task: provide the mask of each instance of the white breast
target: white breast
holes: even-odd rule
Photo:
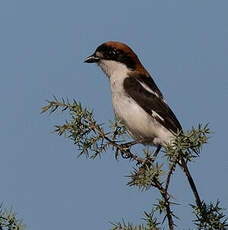
[[[166,143],[170,142],[172,135],[167,129],[163,127],[151,116],[146,112],[130,97],[125,93],[123,86],[123,82],[126,77],[128,77],[129,69],[123,64],[113,61],[106,61],[101,62],[100,66],[105,73],[109,76],[112,96],[112,102],[114,111],[116,115],[125,125],[131,135],[135,139],[142,139],[146,138],[151,140],[150,144],[159,145],[159,144],[163,145]]]

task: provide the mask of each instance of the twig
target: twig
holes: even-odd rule
[[[201,209],[202,205],[202,203],[196,187],[193,179],[191,175],[189,170],[188,169],[187,165],[182,155],[182,153],[180,153],[180,162],[178,162],[178,163],[184,172],[188,180],[192,190],[195,197],[196,202],[197,206]]]
[[[167,192],[170,181],[171,176],[173,172],[175,169],[176,163],[178,162],[174,161],[171,166],[167,175],[166,182],[165,191]]]
[[[133,159],[138,162],[136,163],[143,164],[144,162],[145,161],[141,158],[140,158],[136,155],[130,152],[130,150],[125,148],[118,144],[114,141],[107,137],[103,131],[97,126],[93,123],[95,122],[91,122],[90,125],[93,130],[97,132],[98,132],[99,135],[101,135],[101,137],[108,141],[111,145],[115,146],[119,151],[127,155],[129,159],[130,158]]]
[[[164,204],[165,206],[166,211],[166,215],[168,219],[169,229],[172,230],[174,229],[174,224],[172,216],[172,212],[170,208],[170,204],[169,199],[167,196],[168,194],[166,190],[167,189],[164,189],[160,182],[156,179],[154,179],[154,182],[156,186],[159,190],[165,202]]]

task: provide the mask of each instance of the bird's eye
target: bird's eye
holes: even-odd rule
[[[118,55],[119,53],[119,51],[118,50],[114,48],[115,49],[111,49],[109,52],[109,55],[113,57]]]
[[[114,56],[115,55],[117,54],[117,50],[115,49],[114,48],[112,52]]]
[[[111,57],[115,55],[114,51],[115,50],[111,49],[109,51],[109,56],[111,56]]]

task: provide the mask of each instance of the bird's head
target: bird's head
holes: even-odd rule
[[[97,47],[97,48],[94,53],[90,56],[86,58],[84,62],[89,63],[97,63],[108,76],[109,77],[110,77],[117,71],[120,73],[126,72],[127,73],[131,73],[136,72],[140,73],[148,74],[140,62],[137,56],[130,47],[123,43],[111,41],[104,43]]]

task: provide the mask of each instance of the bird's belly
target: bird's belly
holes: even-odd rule
[[[120,97],[119,95],[117,96],[113,95],[112,101],[113,103],[113,107],[116,115],[125,125],[131,136],[135,139],[144,139],[149,140],[149,143],[155,145],[163,145],[166,143],[170,142],[170,139],[172,135],[169,131],[159,124],[151,115],[144,111],[144,109],[139,106],[134,100],[129,97],[125,96]]]

